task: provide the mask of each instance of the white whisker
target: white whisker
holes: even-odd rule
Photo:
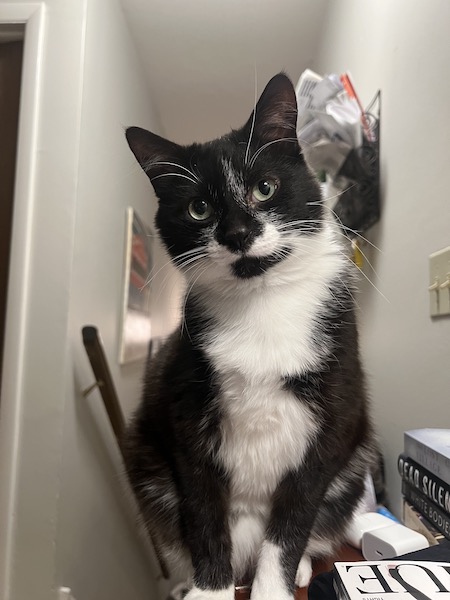
[[[389,300],[364,272],[358,265],[356,265],[348,255],[343,252],[340,252],[342,256],[343,256],[352,263],[352,264],[363,276],[367,281],[380,295],[383,299],[389,303],[391,302]]]
[[[254,108],[252,118],[252,122],[245,154],[244,164],[247,165],[248,163],[249,152],[254,129],[256,117],[257,103],[257,78],[256,65],[255,68],[255,95]]]
[[[383,251],[369,240],[363,236],[355,230],[345,225],[333,209],[325,203],[326,200],[330,200],[336,197],[355,186],[357,184],[353,184],[344,190],[340,193],[320,201],[312,202],[308,202],[307,205],[320,205],[328,210],[332,213],[339,224],[344,230],[348,231],[362,240],[371,246],[376,250],[382,254],[383,254]]]
[[[206,249],[206,245],[202,245],[198,247],[184,252],[174,257],[173,260],[175,262],[191,256],[205,251]]]
[[[145,165],[145,171],[146,171],[151,168],[150,167],[162,165],[165,166],[172,166],[176,167],[185,171],[195,179],[199,182],[200,182],[200,180],[198,176],[190,170],[182,165],[175,163],[167,161],[159,161],[157,162],[151,162]]]
[[[273,140],[269,142],[268,142],[258,149],[252,157],[252,158],[249,165],[251,169],[254,165],[258,157],[264,149],[275,143],[282,142],[297,142],[297,138],[278,138],[280,139]]]
[[[195,184],[199,182],[196,180],[183,174],[177,173],[164,173],[151,178],[150,179],[152,182],[157,179],[164,177],[172,176],[179,177],[186,179]]]
[[[191,268],[188,266],[191,265],[192,267],[193,263],[195,263],[201,260],[208,258],[208,254],[204,252],[204,254],[198,256],[192,257],[176,265],[185,273]],[[189,267],[187,270],[185,267]]]
[[[175,263],[175,260],[179,260],[180,257],[178,257],[172,261],[179,269],[181,269],[185,278],[187,277],[188,272],[194,269],[198,266],[199,261],[209,257],[205,252],[204,254],[197,256],[192,256],[182,263],[180,262]],[[156,301],[158,301],[160,297],[162,292],[170,273],[167,273],[159,287],[160,287],[158,295]],[[193,253],[193,251],[187,251],[189,252],[183,253],[183,255]]]
[[[140,289],[140,291],[141,291],[150,284],[163,269],[172,263],[172,259],[170,259],[164,263],[154,274],[149,274],[144,284]]]
[[[292,240],[291,232],[297,231],[298,230],[304,233],[307,232],[313,232],[317,230],[314,224],[320,224],[325,223],[325,220],[296,220],[276,226],[282,237]],[[350,256],[341,251],[341,254],[345,256],[361,273],[366,280],[371,284],[382,297],[389,301],[368,276],[364,273],[360,267],[354,263]],[[362,255],[377,279],[381,280],[375,268],[370,261],[365,253],[360,249]],[[340,229],[341,227],[345,228],[339,220],[338,221],[339,229],[335,230],[337,234],[341,236],[350,243],[351,239],[347,236],[345,232]],[[311,222],[311,228],[304,227],[298,229],[297,225],[306,225]],[[376,246],[373,247],[377,249]]]
[[[183,258],[203,252],[205,247],[201,245],[201,247],[190,250],[183,253],[173,258],[171,258],[167,261],[154,273],[150,273],[141,289],[141,291],[152,282],[161,271],[166,267],[171,264],[177,265],[177,261],[183,260]]]
[[[293,225],[302,224],[308,224],[309,220],[301,220],[297,221],[293,221],[282,225],[278,228],[281,234],[287,237],[290,232],[298,229]],[[374,267],[368,257],[360,247],[359,250],[372,271],[377,278],[380,279]],[[335,231],[350,243],[351,239],[345,234],[345,232],[339,229]],[[305,232],[312,231],[312,232],[316,231],[316,227],[312,224],[310,228],[301,227],[300,231]],[[324,220],[311,220],[310,223],[324,223]],[[339,219],[337,224],[344,229],[345,227]]]
[[[207,271],[208,265],[206,265],[192,282],[186,291],[182,308],[181,332],[182,335],[185,329],[190,340],[192,341],[187,325],[185,317],[186,307],[188,300],[189,296],[191,293],[196,283],[201,276]],[[195,265],[201,267],[201,263],[200,265]]]

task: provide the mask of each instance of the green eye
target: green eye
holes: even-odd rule
[[[276,182],[273,179],[267,178],[259,181],[252,189],[252,196],[255,201],[260,202],[264,202],[272,198],[278,186]]]
[[[194,220],[198,221],[202,221],[208,219],[213,213],[213,209],[211,205],[205,200],[201,199],[196,199],[191,201],[188,207],[188,213]]]

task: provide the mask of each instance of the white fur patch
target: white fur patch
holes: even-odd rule
[[[231,477],[232,502],[253,504],[266,502],[287,470],[299,466],[310,442],[317,430],[313,413],[291,393],[283,390],[281,381],[277,378],[268,377],[256,380],[235,372],[222,378],[220,404],[223,412],[221,424],[222,441],[218,455]]]
[[[255,257],[266,257],[271,256],[285,248],[286,244],[273,219],[265,215],[260,215],[259,219],[263,229],[261,234],[256,237],[251,246],[245,253],[246,256]],[[219,265],[228,267],[238,260],[239,256],[229,250],[214,239],[215,227],[205,230],[204,238],[206,241],[207,250],[213,262]],[[227,278],[230,278],[231,272],[228,268]]]
[[[316,557],[327,557],[332,555],[334,548],[333,544],[330,540],[315,538],[311,536],[308,541],[306,552],[309,556]]]
[[[299,563],[297,571],[295,580],[295,584],[299,587],[306,587],[309,583],[311,579],[312,575],[312,564],[311,559],[308,555],[304,554],[301,559]]]
[[[269,542],[265,541],[261,550],[260,558],[258,563],[258,567],[252,588],[251,600],[272,600],[275,598],[278,600],[292,600],[292,594],[288,592],[284,581],[280,559],[281,552],[279,547]]]
[[[242,174],[236,171],[233,167],[229,159],[224,158],[221,162],[222,162],[223,170],[229,187],[231,191],[236,202],[242,204],[245,198],[246,190]]]
[[[256,237],[251,247],[246,253],[246,255],[254,257],[263,257],[271,255],[282,248],[282,241],[281,236],[275,225],[270,222],[265,222],[263,225],[263,230],[262,234]]]
[[[232,564],[235,581],[241,581],[250,565],[255,565],[258,554],[264,537],[265,529],[265,520],[262,515],[250,512],[239,512],[237,518],[235,518],[230,527],[232,546]]]
[[[283,240],[274,223],[268,221],[262,222],[263,230],[261,234],[256,237],[250,249],[246,252],[246,256],[255,257],[266,257],[271,256],[275,253],[280,251],[284,248]],[[206,230],[205,238],[208,238],[207,247],[207,251],[215,266],[225,267],[227,279],[231,278],[231,274],[230,266],[241,258],[213,239],[214,229]],[[217,269],[214,272],[216,279],[218,275]],[[233,280],[236,276],[232,276]]]
[[[292,394],[281,389],[281,383],[276,380],[267,379],[256,382],[247,381],[242,375],[232,374],[223,381],[220,403],[223,411],[221,427],[222,439],[219,451],[219,458],[229,474],[231,481],[231,514],[230,521],[233,553],[232,560],[234,574],[237,579],[243,576],[248,567],[255,564],[258,551],[263,539],[270,509],[270,498],[287,469],[299,467],[309,443],[317,430],[311,411]]]
[[[211,253],[211,267],[199,279],[198,283],[208,285],[208,293],[202,295],[205,312],[213,318],[216,325],[205,342],[205,351],[218,370],[227,373],[239,372],[249,379],[276,378],[300,374],[318,367],[331,350],[327,340],[317,340],[315,326],[326,303],[333,300],[329,284],[349,268],[331,229],[325,226],[322,231],[312,236],[298,236],[290,256],[268,270],[264,275],[245,280],[240,280],[229,275],[231,254],[222,247],[215,248]]]
[[[235,596],[235,589],[233,584],[227,588],[222,590],[212,590],[208,589],[204,590],[194,586],[188,593],[185,597],[185,600],[234,600]]]
[[[347,490],[349,483],[344,477],[338,475],[331,483],[328,488],[326,492],[326,498],[332,499],[336,499],[342,496]]]
[[[298,282],[288,294],[284,289],[271,288],[263,291],[257,289],[232,300],[222,297],[212,309],[213,316],[221,321],[211,334],[205,345],[206,352],[216,365],[226,372],[238,372],[246,375],[250,378],[278,377],[300,374],[308,370],[312,370],[319,364],[323,354],[319,354],[313,335],[314,318],[318,311],[318,303],[313,284]]]

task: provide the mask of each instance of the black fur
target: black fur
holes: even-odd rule
[[[181,254],[203,245],[205,233],[214,225],[217,242],[237,255],[229,274],[243,281],[260,278],[291,254],[288,245],[275,255],[259,258],[244,255],[263,229],[256,215],[266,212],[286,224],[295,221],[299,235],[311,236],[320,231],[323,217],[319,187],[302,158],[295,135],[296,113],[295,98],[291,82],[281,73],[270,82],[245,127],[208,144],[182,147],[138,128],[127,129],[128,143],[150,179],[160,200],[155,225],[175,262]],[[206,317],[200,291],[194,289],[187,299],[183,326],[173,334],[147,368],[142,402],[128,430],[124,445],[128,475],[137,497],[147,526],[162,548],[187,552],[192,562],[196,587],[215,590],[227,588],[234,580],[231,564],[230,515],[230,478],[217,456],[221,442],[222,407],[219,402],[221,380],[205,351],[205,337],[216,325],[212,317]],[[340,541],[348,519],[363,491],[366,471],[375,461],[375,447],[367,410],[364,378],[359,360],[358,341],[349,278],[345,273],[339,280],[329,282],[333,300],[324,306],[314,325],[314,342],[324,357],[319,369],[280,378],[280,386],[292,393],[313,411],[320,429],[299,467],[285,473],[272,496],[265,538],[280,547],[286,588],[292,591],[298,562],[311,538]],[[272,176],[279,184],[273,198],[255,207],[248,198],[237,199],[224,174],[224,161],[241,174],[246,191],[263,179]],[[189,210],[192,201],[206,199],[213,211],[203,222],[191,217]],[[333,494],[329,488],[338,476],[344,485]]]

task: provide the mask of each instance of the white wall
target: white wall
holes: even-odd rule
[[[58,524],[56,568],[58,583],[70,586],[76,599],[88,600],[156,597],[157,589],[152,579],[158,571],[147,563],[136,540],[136,525],[125,500],[118,476],[122,467],[98,391],[85,400],[80,392],[92,382],[93,376],[81,343],[81,327],[86,324],[95,324],[100,330],[115,382],[127,417],[136,404],[141,390],[142,362],[120,367],[117,360],[120,335],[125,237],[125,212],[128,205],[133,206],[147,223],[152,223],[156,204],[148,179],[141,171],[125,140],[124,126],[139,125],[160,131],[159,122],[151,104],[151,92],[118,3],[114,0],[90,0],[87,5],[79,164],[72,281],[70,294],[69,341],[71,348],[68,389],[65,411]],[[167,293],[173,283],[169,277],[158,303],[153,306],[153,329],[155,334],[165,334],[174,324],[175,312],[167,313]],[[87,553],[85,560],[78,559]]]
[[[450,427],[449,393],[450,385],[450,318],[432,321],[428,315],[428,254],[450,244],[450,204],[448,196],[448,166],[450,162],[450,82],[447,76],[450,53],[448,41],[448,24],[450,20],[450,4],[444,0],[423,0],[416,2],[405,0],[336,0],[330,4],[317,63],[321,72],[351,72],[364,103],[368,103],[377,89],[382,89],[381,157],[382,165],[383,211],[381,221],[368,236],[382,251],[376,252],[366,247],[379,278],[374,276],[366,265],[365,271],[387,299],[363,282],[360,299],[361,343],[373,401],[375,419],[386,461],[388,492],[397,513],[400,506],[400,481],[396,471],[396,459],[403,446],[402,432],[407,429],[427,426]]]
[[[121,462],[97,392],[85,399],[80,391],[94,381],[81,341],[81,326],[92,323],[99,327],[125,412],[129,414],[138,401],[142,363],[120,368],[117,363],[119,335],[126,205],[133,205],[149,223],[156,205],[145,175],[141,173],[125,143],[123,127],[131,123],[159,130],[159,121],[151,105],[151,95],[117,0],[48,0],[28,6],[28,12],[41,8],[37,36],[42,52],[37,68],[31,68],[33,51],[27,29],[23,107],[19,140],[19,183],[16,198],[4,381],[0,419],[0,527],[0,597],[4,600],[46,600],[56,597],[56,585],[70,586],[77,600],[146,599],[161,597],[165,585],[156,582],[157,569],[147,545],[136,535],[132,503],[127,500],[120,478]],[[175,313],[165,300],[170,288],[178,284],[171,271],[161,301],[153,314],[155,332],[163,335],[175,324]],[[0,22],[21,12],[21,2],[0,6]],[[30,90],[37,94],[31,103]]]
[[[274,74],[284,69],[294,78],[313,63],[320,25],[330,0],[215,0],[122,0],[135,39],[143,59],[146,70],[155,82],[155,101],[161,109],[161,119],[168,137],[179,143],[211,140],[243,125],[249,117],[254,106],[256,73],[258,95]]]

